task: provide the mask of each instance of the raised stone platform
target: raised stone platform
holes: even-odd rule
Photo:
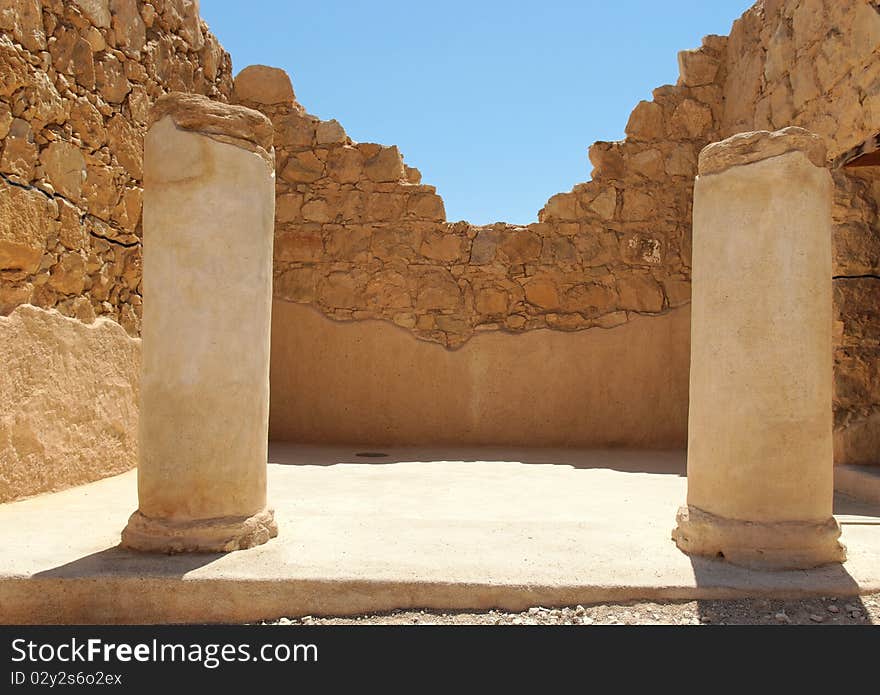
[[[850,555],[847,564],[806,571],[756,571],[683,555],[670,538],[676,510],[685,496],[684,452],[517,450],[381,450],[387,457],[356,457],[361,449],[318,448],[278,444],[270,447],[269,486],[280,535],[263,546],[227,554],[144,555],[118,548],[119,535],[137,498],[134,472],[65,491],[0,506],[0,623],[244,622],[287,615],[338,615],[416,607],[452,610],[525,607],[642,599],[703,599],[750,596],[854,595],[880,591],[880,508],[839,497],[834,508]]]

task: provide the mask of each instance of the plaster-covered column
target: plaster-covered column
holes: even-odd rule
[[[277,534],[272,510],[266,508],[266,481],[274,193],[274,159],[272,125],[261,113],[242,107],[218,103],[201,96],[172,93],[156,101],[145,143],[143,223],[143,281],[142,366],[138,477],[139,509],[132,515],[122,535],[123,546],[150,551],[229,551],[261,544]]]
[[[825,149],[819,138],[798,127],[775,132],[744,133],[706,147],[699,156],[699,173],[694,190],[692,304],[687,506],[680,509],[673,538],[684,552],[727,559],[738,564],[784,568],[808,567],[846,559],[838,524],[832,516],[833,476],[832,449],[832,351],[831,178],[825,166]]]

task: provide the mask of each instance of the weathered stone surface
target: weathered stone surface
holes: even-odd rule
[[[137,0],[111,0],[110,5],[113,29],[116,37],[117,46],[129,49],[138,54],[143,48],[146,42],[146,27],[139,11]]]
[[[121,104],[132,89],[132,85],[125,75],[125,66],[115,55],[107,54],[99,61],[95,63],[94,74],[95,85],[103,98],[107,101],[114,104]]]
[[[761,131],[737,134],[723,141],[710,144],[701,151],[699,157],[699,174],[704,175],[719,173],[731,167],[744,165],[784,154],[791,151],[801,151],[814,165],[824,167],[826,162],[826,150],[821,138],[801,128],[789,127],[775,132]]]
[[[0,317],[0,362],[5,366],[0,372],[0,501],[61,489],[134,468],[136,461],[140,350],[140,340],[132,338],[115,322],[101,318],[91,325],[31,306],[20,306],[7,317]]]
[[[46,176],[56,191],[71,201],[76,202],[80,200],[82,193],[82,186],[86,176],[85,160],[79,147],[67,141],[58,140],[50,144],[40,155],[40,161],[44,168]]]
[[[138,333],[142,303],[140,292],[140,243],[142,140],[151,103],[164,93],[175,89],[201,92],[216,101],[226,101],[232,93],[231,63],[216,38],[202,30],[196,1],[187,0],[153,3],[137,0],[0,0],[0,173],[4,177],[0,202],[0,303],[5,314],[24,301],[57,309],[63,314],[89,321],[95,313],[116,320],[129,331]]]
[[[694,139],[706,137],[713,124],[713,117],[710,108],[692,99],[685,99],[675,109],[670,120],[670,131],[675,136]]]
[[[373,156],[366,161],[364,168],[365,174],[371,181],[378,182],[394,182],[399,180],[405,178],[403,160],[396,146],[383,147]]]
[[[120,114],[115,114],[107,123],[106,131],[108,140],[108,147],[115,156],[117,161],[122,165],[133,179],[138,180],[143,179],[143,133]]]
[[[341,144],[345,143],[347,139],[345,131],[338,121],[334,119],[329,121],[322,121],[318,126],[316,130],[316,140],[318,145]]]
[[[276,288],[279,297],[316,304],[325,315],[341,320],[383,318],[449,348],[459,347],[478,330],[574,330],[621,325],[633,312],[660,313],[689,301],[691,191],[700,149],[734,133],[798,125],[820,134],[832,159],[880,132],[880,64],[876,57],[878,14],[868,0],[840,3],[775,0],[748,10],[727,37],[705,37],[702,48],[682,53],[680,83],[656,88],[651,99],[635,106],[622,142],[599,142],[589,147],[594,179],[550,199],[534,224],[477,226],[445,222],[442,199],[393,148],[350,141],[339,124],[309,116],[297,102],[284,71],[259,66],[242,71],[233,90],[229,59],[213,35],[202,31],[195,2],[116,0],[43,1],[40,17],[28,10],[37,0],[0,0],[0,171],[12,181],[57,195],[42,226],[45,243],[36,267],[21,248],[0,282],[5,307],[22,300],[57,307],[66,314],[88,316],[86,305],[136,331],[141,309],[138,265],[140,225],[139,146],[152,103],[168,90],[198,91],[219,102],[230,99],[261,109],[272,122],[277,153]],[[875,190],[866,171],[845,169],[835,176],[840,201],[835,207],[835,275],[880,273]],[[871,387],[866,333],[855,332],[835,355],[842,393],[852,394],[838,404],[838,427],[846,428],[880,405]],[[61,141],[80,147],[88,175],[74,208],[64,202],[76,189],[61,190],[42,158]],[[83,251],[87,270],[80,303],[48,282],[67,251]],[[356,289],[369,288],[369,298],[345,296],[346,308],[321,302],[316,290],[334,272],[357,276]],[[561,306],[550,311],[528,301],[524,287],[539,278],[555,284]],[[869,314],[866,295],[850,293],[841,299],[842,323],[852,327]],[[46,54],[26,44],[39,43],[39,25],[46,36]],[[418,296],[429,297],[432,308],[414,307]],[[140,21],[130,12],[134,4],[146,30],[142,48]],[[587,286],[602,288],[587,305]],[[588,320],[570,307],[588,306]]]
[[[43,24],[41,0],[0,0],[0,29],[9,32],[15,40],[29,50],[34,51],[44,50],[46,46],[46,37]]]
[[[74,133],[78,135],[85,145],[93,150],[98,148],[106,142],[107,136],[102,115],[86,98],[81,97],[72,104],[70,114],[70,124]]]
[[[213,101],[201,95],[172,92],[157,100],[150,115],[149,126],[169,115],[178,128],[208,135],[229,137],[249,142],[266,150],[271,150],[274,136],[271,123],[264,115],[257,111],[239,105],[225,104]]]
[[[31,181],[38,156],[38,151],[30,124],[20,118],[12,119],[9,130],[4,142],[2,154],[0,158],[0,171],[18,176],[25,181]]]
[[[284,104],[292,104],[295,98],[294,91],[287,73],[278,68],[261,65],[251,65],[239,72],[235,79],[234,86],[234,97],[236,101],[261,105]]]
[[[719,58],[703,49],[697,49],[678,52],[678,60],[681,83],[689,87],[695,87],[713,83],[717,74],[720,64]]]
[[[0,282],[4,281],[3,276],[11,273],[28,275],[36,271],[39,267],[46,245],[47,225],[55,226],[54,217],[58,213],[53,203],[38,191],[26,189],[0,181]]]
[[[225,131],[242,132],[241,120],[260,122],[261,115],[238,106],[227,106],[224,112],[208,99],[184,99],[174,95],[159,102],[162,116],[151,125],[145,139],[145,199],[144,260],[146,312],[143,323],[144,346],[138,460],[138,507],[122,534],[123,547],[162,552],[202,551],[223,552],[263,543],[278,533],[270,509],[266,509],[266,468],[268,437],[269,365],[274,193],[274,166],[244,148],[217,140],[217,118],[224,113],[231,122]],[[177,127],[175,115],[191,128]],[[198,118],[199,107],[206,111],[206,118]]]
[[[627,136],[637,140],[653,140],[665,137],[665,130],[662,107],[658,104],[653,102],[641,101],[636,107],[631,114],[625,129]]]
[[[96,27],[109,28],[111,21],[111,15],[109,5],[109,0],[72,0],[73,4],[77,6],[82,12]]]
[[[694,295],[692,312],[687,507],[681,510],[673,537],[683,551],[743,564],[781,568],[806,568],[845,560],[845,550],[839,543],[840,528],[832,515],[833,489],[831,333],[831,219],[832,179],[822,160],[817,165],[796,149],[780,156],[760,159],[697,179],[694,194],[694,245],[700,262],[694,266]],[[798,138],[809,151],[815,142],[799,133]],[[798,263],[790,263],[793,248],[797,250]],[[792,137],[782,133],[775,142]]]

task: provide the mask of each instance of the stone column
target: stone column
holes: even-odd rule
[[[266,507],[270,326],[274,203],[274,159],[272,125],[261,113],[242,107],[218,103],[201,96],[175,93],[160,98],[153,109],[144,152],[142,369],[138,472],[139,505],[122,534],[122,546],[141,550],[167,552],[238,550],[260,544],[278,534],[272,511]]]
[[[845,560],[845,550],[839,542],[840,529],[832,514],[833,478],[832,439],[832,353],[831,176],[825,167],[825,149],[819,138],[798,127],[774,132],[744,133],[708,146],[701,152],[694,194],[692,307],[687,506],[680,509],[672,539],[687,553],[726,559],[736,564],[781,568],[803,568]]]

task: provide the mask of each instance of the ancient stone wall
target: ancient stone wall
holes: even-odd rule
[[[691,200],[697,153],[707,143],[740,131],[800,125],[820,134],[829,146],[829,164],[880,131],[880,13],[870,0],[762,0],[735,22],[729,38],[710,35],[697,50],[681,52],[678,84],[660,87],[631,113],[623,142],[597,142],[589,149],[593,179],[551,198],[529,226],[446,222],[442,200],[393,147],[351,141],[337,121],[319,121],[298,104],[287,76],[271,68],[249,67],[237,79],[234,99],[266,113],[274,122],[277,157],[275,297],[312,306],[336,320],[383,319],[444,347],[458,349],[478,332],[614,328],[641,316],[660,316],[689,303]],[[27,302],[88,321],[98,314],[119,321],[131,334],[139,333],[142,135],[151,103],[166,90],[195,91],[223,101],[232,98],[231,61],[199,18],[196,0],[0,0],[0,316]],[[880,177],[873,169],[835,169],[835,408],[838,461],[871,461],[880,443],[880,351],[878,198]]]
[[[90,322],[97,314],[118,321],[131,335],[138,335],[140,321],[142,154],[146,118],[154,99],[171,90],[201,93],[225,101],[231,88],[231,61],[199,17],[197,0],[0,0],[0,316],[27,302]]]
[[[842,156],[880,132],[880,7],[870,0],[763,0],[750,9],[733,25],[728,43],[722,135],[757,129],[772,130],[790,125],[802,126],[820,135],[826,143],[836,189],[833,210],[835,337],[835,457],[838,463],[877,463],[880,446],[880,257],[880,223],[878,219],[880,176],[876,167],[840,168]]]
[[[452,349],[462,346],[476,331],[501,329],[514,332],[542,328],[566,330],[618,326],[641,314],[660,315],[689,301],[689,217],[696,156],[701,147],[719,137],[724,37],[708,37],[702,48],[684,55],[680,85],[656,89],[654,102],[642,102],[630,118],[624,143],[598,143],[590,149],[594,178],[550,199],[538,216],[538,222],[522,227],[501,223],[485,226],[446,221],[443,203],[433,186],[421,184],[419,171],[405,165],[397,147],[352,142],[339,123],[310,116],[296,101],[288,78],[282,71],[261,66],[246,68],[236,79],[234,99],[266,113],[274,122],[277,169],[275,297],[315,305],[334,320],[383,318]]]
[[[821,135],[827,144],[835,183],[835,399],[836,455],[839,462],[874,461],[880,440],[880,319],[875,300],[880,298],[880,233],[877,216],[880,176],[872,170],[835,167],[841,155],[880,132],[880,13],[870,0],[768,0],[757,3],[733,24],[730,37],[708,36],[699,49],[681,52],[678,84],[656,88],[651,101],[639,103],[631,114],[623,142],[597,142],[589,150],[593,179],[551,198],[532,224],[520,227],[500,223],[481,227],[445,220],[443,205],[434,188],[421,183],[418,171],[405,165],[396,147],[351,142],[337,121],[320,122],[296,102],[287,76],[276,70],[253,66],[237,77],[235,98],[268,114],[275,125],[278,157],[275,292],[277,299],[316,305],[326,316],[341,320],[383,318],[411,331],[418,337],[458,349],[478,330],[518,332],[538,328],[569,330],[617,326],[639,315],[658,315],[689,302],[691,201],[697,154],[704,145],[737,132],[800,125]]]

